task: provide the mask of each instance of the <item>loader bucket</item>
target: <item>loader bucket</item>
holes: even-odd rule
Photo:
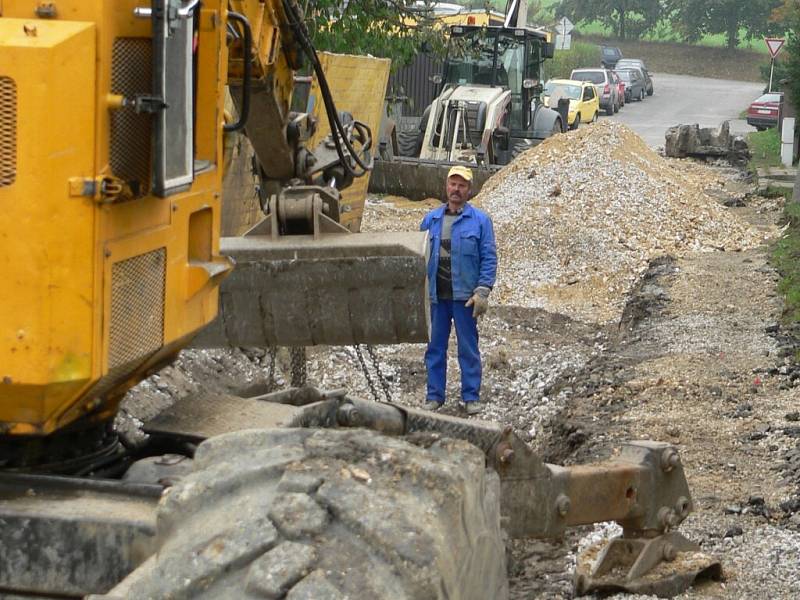
[[[443,198],[444,186],[448,171],[453,165],[462,163],[439,162],[432,160],[408,158],[394,158],[390,160],[375,160],[373,170],[371,174],[369,191],[373,193],[389,194],[406,197],[412,200],[422,200],[428,198]],[[476,195],[489,177],[500,169],[499,165],[486,166],[482,165],[467,164],[473,171],[473,178],[472,191]]]
[[[428,250],[427,236],[421,232],[383,232],[351,234],[326,234],[315,239],[313,235],[232,237],[220,239],[220,252],[236,262],[233,273],[222,282],[220,288],[219,315],[191,344],[195,347],[244,347],[383,344],[427,341],[429,336],[429,304],[426,273]]]

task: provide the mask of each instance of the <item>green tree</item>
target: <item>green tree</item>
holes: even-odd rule
[[[749,40],[775,32],[775,23],[770,21],[770,17],[774,10],[782,4],[781,0],[669,0],[670,13],[675,27],[684,40],[692,42],[698,40],[707,34],[725,34],[726,44],[730,49],[736,47],[743,38]]]
[[[800,0],[786,0],[773,11],[770,21],[779,30],[785,32],[786,43],[779,56],[780,60],[776,67],[775,81],[779,81],[784,78],[788,79],[789,100],[793,102],[796,110],[800,110]],[[800,199],[800,194],[795,197]],[[774,84],[773,89],[777,88]]]
[[[440,50],[444,45],[443,31],[434,24],[432,1],[420,6],[413,0],[310,0],[305,15],[306,24],[316,48],[333,52],[376,56],[393,59],[393,68],[411,62],[416,53],[424,50]]]
[[[662,17],[664,13],[662,0],[562,0],[556,14],[566,16],[576,23],[597,21],[612,29],[618,39],[635,39],[654,28]]]

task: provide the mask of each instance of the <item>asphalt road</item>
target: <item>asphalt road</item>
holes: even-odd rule
[[[717,127],[725,120],[730,120],[732,133],[747,133],[755,130],[739,118],[740,112],[762,93],[763,85],[758,83],[711,79],[667,74],[654,74],[654,95],[645,98],[642,102],[631,101],[616,115],[609,117],[628,125],[652,147],[664,146],[664,133],[669,127],[679,124],[698,124],[702,127]]]

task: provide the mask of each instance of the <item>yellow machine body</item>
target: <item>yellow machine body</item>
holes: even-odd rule
[[[352,240],[346,225],[357,226],[358,219],[339,206],[339,192],[354,181],[339,168],[352,159],[324,140],[310,153],[303,144],[313,133],[313,118],[290,112],[295,70],[300,68],[302,48],[288,24],[297,20],[279,0],[207,0],[203,2],[152,0],[1,0],[0,5],[0,211],[0,271],[4,285],[0,300],[0,436],[45,436],[73,425],[110,421],[127,389],[170,360],[212,321],[226,325],[212,343],[231,345],[299,345],[420,341],[427,339],[428,305],[425,287],[426,237],[418,232]],[[249,244],[220,239],[225,130],[243,129],[255,149],[260,174],[271,187],[271,216],[260,223],[269,233],[249,231]],[[241,118],[225,114],[226,91],[239,103]],[[244,268],[220,286],[236,261],[252,266],[257,277]],[[371,133],[360,137],[365,162]],[[302,260],[286,260],[287,248],[295,248]],[[279,213],[287,218],[269,229]],[[296,293],[304,302],[285,302]],[[269,318],[255,309],[268,306]],[[251,330],[264,334],[252,340]]]
[[[223,13],[226,3],[204,2],[196,35],[195,164],[203,164],[184,191],[161,198],[148,192],[151,147],[149,126],[121,99],[147,93],[151,82],[151,21],[134,17],[137,0],[58,0],[55,15],[37,11],[41,1],[3,0],[0,24],[0,270],[3,290],[0,294],[0,434],[48,434],[86,415],[105,420],[116,412],[121,395],[149,369],[173,356],[191,336],[217,315],[218,280],[230,269],[230,261],[218,255],[219,241],[223,104],[227,62]],[[133,193],[119,184],[138,175],[141,188]]]

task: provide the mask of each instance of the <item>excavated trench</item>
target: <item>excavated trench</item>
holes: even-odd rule
[[[665,300],[662,288],[658,284],[659,277],[670,269],[675,261],[667,256],[653,261],[633,291],[624,309],[620,323],[614,326],[596,327],[594,337],[604,340],[603,350],[593,356],[577,371],[563,373],[553,384],[551,393],[563,399],[563,404],[534,443],[548,463],[565,465],[592,462],[608,458],[615,446],[606,439],[609,422],[625,410],[617,403],[594,407],[591,414],[575,408],[590,399],[601,390],[622,383],[624,368],[636,362],[636,357],[624,356],[624,349],[640,327],[646,327],[647,319],[661,309]],[[562,599],[573,598],[573,573],[575,566],[575,554],[581,539],[593,531],[594,527],[586,526],[569,530],[563,540],[509,540],[508,559],[510,583],[510,599],[515,600],[529,600],[533,598]]]
[[[791,360],[796,342],[780,324],[781,300],[775,293],[776,274],[767,263],[765,247],[741,251],[701,251],[652,259],[627,298],[617,325],[584,323],[540,308],[496,306],[480,324],[484,369],[483,399],[487,405],[481,418],[509,424],[550,462],[561,464],[584,463],[604,458],[624,440],[647,438],[671,442],[679,446],[697,509],[681,529],[708,551],[721,556],[728,581],[690,592],[686,597],[791,597],[800,581],[800,496],[798,489],[797,401],[800,396],[800,368]],[[126,401],[125,414],[144,420],[183,396],[205,390],[242,394],[267,384],[268,355],[263,351],[184,351],[176,364],[135,388]],[[584,527],[569,532],[562,541],[510,541],[508,549],[511,599],[571,598],[575,550],[586,535],[605,535],[609,528]],[[425,372],[422,360],[423,344],[378,347],[381,368],[395,402],[418,406],[424,401]],[[320,348],[309,351],[309,382],[323,389],[346,387],[353,396],[372,397],[354,352],[348,348]],[[769,237],[782,207],[777,202],[749,196],[728,210]],[[447,414],[460,414],[457,366],[454,349],[450,351]],[[410,220],[402,208],[386,211],[387,227],[408,227],[406,221],[417,221],[420,210],[412,207]],[[279,386],[289,379],[288,355],[279,354],[276,369]],[[769,556],[771,560],[752,563],[751,556]]]

